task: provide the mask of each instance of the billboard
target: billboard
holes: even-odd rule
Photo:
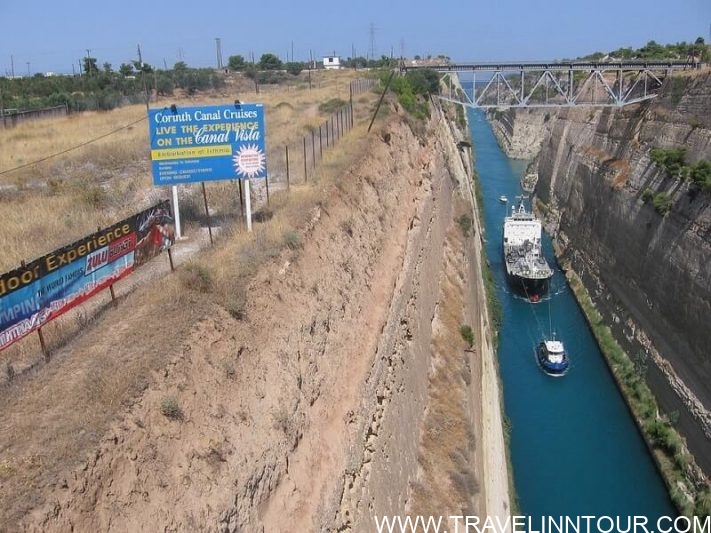
[[[267,177],[266,162],[264,116],[263,104],[236,103],[232,105],[226,105],[178,108],[174,105],[160,109],[152,109],[148,111],[153,181],[156,186],[217,180]]]
[[[130,273],[136,268],[172,245],[174,238],[174,228],[168,200],[150,208],[33,261],[15,270],[0,275],[0,350],[4,349],[49,321],[59,316]]]

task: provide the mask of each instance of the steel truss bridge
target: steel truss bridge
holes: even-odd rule
[[[401,72],[430,69],[440,72],[459,75],[462,89],[456,88],[449,78],[449,95],[440,98],[471,107],[485,108],[580,107],[619,107],[651,99],[657,96],[665,78],[672,75],[672,71],[696,69],[698,65],[683,61],[633,61],[593,62],[588,61],[562,62],[463,63],[432,66],[402,66]]]

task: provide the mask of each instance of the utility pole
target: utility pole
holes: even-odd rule
[[[215,38],[216,44],[217,66],[217,68],[221,70],[223,67],[222,61],[221,46],[221,40],[219,37]]]
[[[138,64],[141,74],[142,83],[144,91],[146,108],[147,112],[149,112],[149,101],[150,99],[146,82],[145,75],[145,70],[143,69],[143,65],[140,44],[140,42],[137,46],[138,60]]]
[[[371,22],[369,31],[370,43],[370,59],[373,60],[375,59],[374,54],[375,32],[375,27],[373,23]]]
[[[88,76],[91,76],[91,72],[90,53],[90,49],[86,49],[87,54],[86,59],[86,67],[85,67]]]
[[[15,56],[11,55],[11,75],[13,79],[15,77],[14,64],[14,57]]]
[[[26,62],[27,66],[27,76],[30,77],[30,62],[28,61]]]

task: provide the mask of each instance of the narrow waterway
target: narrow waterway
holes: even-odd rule
[[[549,236],[544,237],[544,253],[555,271],[549,297],[534,305],[512,294],[506,284],[501,246],[501,234],[504,217],[517,195],[521,195],[520,178],[525,168],[525,162],[509,160],[499,147],[488,123],[480,111],[471,111],[469,115],[476,159],[476,166],[483,191],[486,249],[496,282],[498,296],[503,308],[503,325],[500,337],[499,358],[504,390],[505,412],[511,424],[511,452],[515,483],[521,512],[540,524],[539,517],[582,516],[647,516],[653,531],[658,516],[676,516],[663,482],[606,365],[592,334],[554,257]],[[566,376],[557,378],[544,375],[534,359],[534,344],[553,330],[570,353],[571,366]],[[508,205],[499,201],[500,195],[508,196]]]

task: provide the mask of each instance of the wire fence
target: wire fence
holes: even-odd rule
[[[21,111],[6,109],[0,109],[0,126],[7,128],[16,126],[18,123],[39,118],[44,118],[69,115],[68,106],[66,105],[57,106],[49,108]]]
[[[293,184],[307,183],[312,178],[316,168],[323,158],[326,151],[335,146],[354,126],[354,120],[353,97],[370,90],[379,82],[373,79],[358,79],[350,82],[350,102],[333,112],[326,120],[316,127],[312,127],[308,133],[288,144],[269,148],[267,156],[268,176],[265,180],[259,180],[254,183],[253,188],[258,206],[268,203],[268,191],[288,189]]]

